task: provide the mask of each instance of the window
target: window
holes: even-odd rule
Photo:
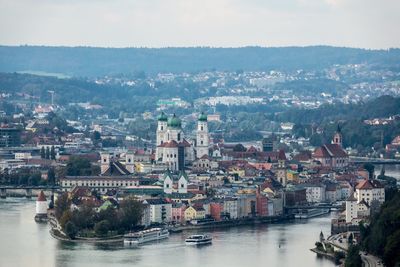
[[[201,131],[203,131],[203,126],[201,126]]]
[[[178,141],[180,141],[181,135],[181,133],[178,133],[177,138]]]
[[[103,161],[106,162],[107,162],[107,159],[105,157]]]
[[[163,126],[161,126],[161,130],[163,130]]]
[[[181,188],[184,188],[184,184],[182,182],[181,184]]]

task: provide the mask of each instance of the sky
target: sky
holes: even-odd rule
[[[290,46],[327,45],[375,49],[400,48],[400,0],[0,0],[0,45],[26,45],[128,47],[172,47],[195,46],[227,47],[260,46],[269,47]]]

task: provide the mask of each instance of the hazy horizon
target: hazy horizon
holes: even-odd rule
[[[162,48],[171,47],[200,47],[233,48],[250,46],[271,47],[280,47],[329,46],[374,49],[400,48],[400,37],[397,33],[397,27],[400,23],[400,17],[397,13],[400,8],[400,1],[390,0],[386,1],[362,0],[288,0],[272,1],[252,0],[248,1],[240,0],[167,0],[150,0],[146,1],[132,0],[99,1],[89,0],[60,0],[56,1],[46,0],[22,0],[16,1],[0,0],[0,45],[63,46],[79,46],[123,48],[134,47]]]

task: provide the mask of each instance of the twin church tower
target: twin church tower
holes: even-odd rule
[[[207,119],[207,115],[203,113],[199,115],[197,123],[196,137],[195,141],[188,141],[185,137],[182,128],[182,122],[175,114],[171,117],[168,117],[163,111],[158,117],[158,121],[156,141],[157,148],[156,149],[156,160],[157,162],[166,164],[170,170],[174,171],[183,170],[186,164],[204,156],[204,155],[208,156],[209,152],[209,136]]]

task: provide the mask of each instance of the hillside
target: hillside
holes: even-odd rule
[[[0,72],[33,71],[37,72],[60,73],[71,76],[97,76],[123,73],[127,74],[142,71],[147,73],[170,72],[193,72],[216,69],[225,71],[248,70],[283,70],[287,71],[301,69],[316,70],[336,64],[347,64],[368,63],[380,67],[400,70],[400,49],[382,50],[371,50],[322,46],[298,47],[267,48],[255,47],[231,48],[210,48],[206,47],[188,48],[107,48],[79,47],[14,46],[0,46]]]

